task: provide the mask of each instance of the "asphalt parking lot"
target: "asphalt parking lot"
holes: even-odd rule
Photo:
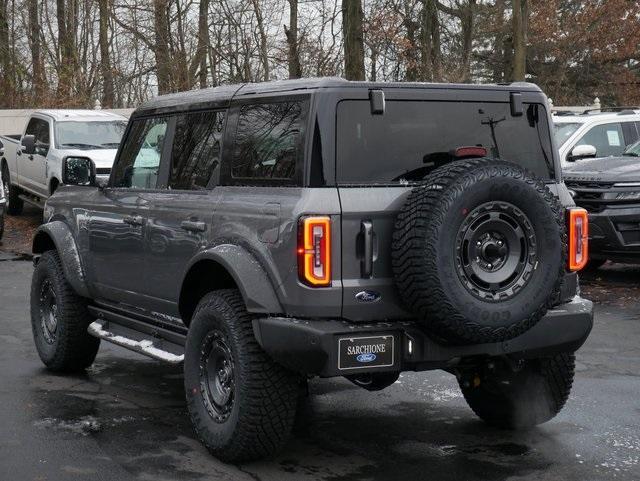
[[[584,293],[597,301],[596,324],[592,335],[578,355],[578,374],[569,403],[556,419],[532,431],[516,433],[495,430],[479,422],[463,401],[452,376],[440,372],[404,374],[390,389],[371,394],[343,380],[311,380],[309,397],[303,403],[292,440],[281,455],[273,460],[239,466],[224,465],[210,456],[194,437],[185,409],[180,368],[164,365],[103,342],[96,364],[82,376],[57,376],[44,371],[32,344],[28,310],[28,292],[32,263],[18,256],[0,252],[0,467],[0,480],[214,480],[341,480],[431,479],[436,480],[640,480],[640,287],[640,267],[609,265],[584,282]]]

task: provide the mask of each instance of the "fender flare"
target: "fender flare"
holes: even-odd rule
[[[283,310],[272,283],[266,271],[253,254],[245,248],[238,245],[225,243],[211,247],[201,252],[191,260],[182,280],[181,287],[194,265],[203,260],[210,260],[216,262],[226,270],[234,280],[245,302],[248,312],[277,314],[283,312]]]
[[[61,259],[64,273],[66,279],[77,294],[84,297],[90,297],[84,270],[76,243],[71,229],[61,220],[50,222],[40,226],[37,230],[33,239],[32,250],[33,254],[43,254],[51,245],[51,241]]]

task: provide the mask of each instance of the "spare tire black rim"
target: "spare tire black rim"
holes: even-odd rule
[[[209,333],[203,341],[200,358],[200,389],[204,404],[210,416],[217,422],[222,423],[229,417],[233,407],[235,384],[234,362],[232,353],[226,340],[221,331],[216,330]]]
[[[512,297],[526,285],[535,267],[537,255],[535,231],[527,216],[517,207],[507,202],[487,202],[474,209],[461,224],[456,237],[456,254],[457,272],[465,288],[477,298],[487,301],[503,301]]]

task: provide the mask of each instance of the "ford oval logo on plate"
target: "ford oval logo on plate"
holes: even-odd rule
[[[355,296],[356,299],[361,302],[365,302],[369,303],[378,301],[381,297],[380,294],[374,291],[366,290],[357,293]]]
[[[375,361],[376,357],[377,356],[373,353],[364,353],[357,356],[357,361],[363,363],[367,363]]]

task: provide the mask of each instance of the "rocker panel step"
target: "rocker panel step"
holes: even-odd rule
[[[112,321],[102,320],[97,320],[88,326],[88,333],[96,337],[149,357],[166,362],[174,364],[178,364],[184,361],[184,346],[162,339],[153,337],[149,335],[118,324]]]

